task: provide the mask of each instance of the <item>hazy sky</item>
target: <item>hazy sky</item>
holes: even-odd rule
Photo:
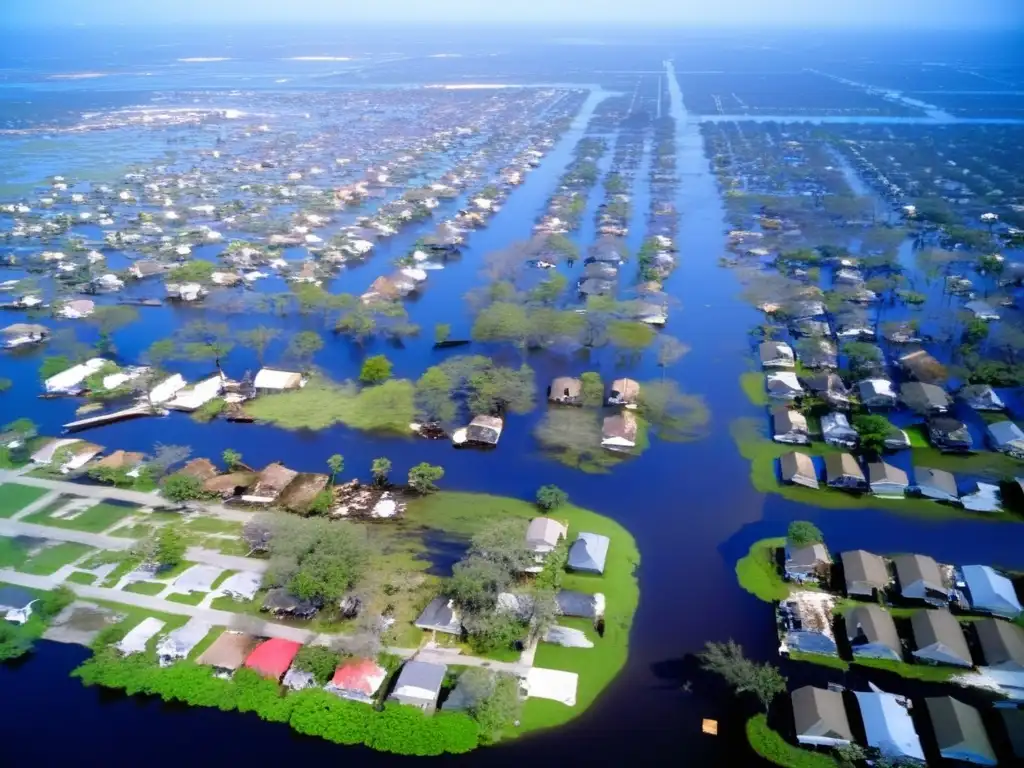
[[[389,22],[488,23],[517,21],[525,23],[566,22],[584,23],[621,22],[671,24],[723,24],[747,26],[835,26],[1016,27],[1024,25],[1024,0],[502,0],[492,3],[481,0],[248,0],[1,0],[0,27],[22,23],[122,23],[299,22]]]

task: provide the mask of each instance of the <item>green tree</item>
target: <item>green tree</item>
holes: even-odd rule
[[[173,502],[182,502],[201,499],[205,497],[201,481],[197,478],[188,475],[176,474],[167,477],[163,484],[161,492],[164,497]]]
[[[233,336],[227,325],[222,323],[211,323],[203,321],[193,321],[181,329],[177,335],[181,343],[181,353],[187,359],[199,361],[212,361],[219,372],[223,373],[221,365],[224,358],[228,356],[234,347]]]
[[[167,273],[167,280],[172,283],[199,283],[204,284],[210,282],[213,274],[216,270],[216,266],[211,262],[200,259],[193,259],[174,268]]]
[[[418,413],[423,420],[430,422],[453,423],[455,416],[455,404],[452,399],[453,380],[443,368],[436,366],[432,366],[425,371],[416,383],[415,402]]]
[[[259,364],[263,365],[267,348],[281,333],[280,329],[260,325],[255,328],[238,334],[239,343],[243,346],[254,351],[257,357]]]
[[[222,459],[228,470],[231,470],[242,463],[242,454],[232,449],[225,449],[222,454]]]
[[[755,695],[766,712],[776,696],[785,692],[787,679],[779,672],[778,668],[770,664],[762,664],[746,659],[740,646],[730,639],[727,643],[708,642],[699,657],[702,668],[719,676],[737,693],[751,693]]]
[[[341,661],[341,655],[324,646],[310,644],[302,647],[296,656],[294,662],[294,666],[301,670],[312,674],[318,685],[324,685],[330,680]]]
[[[524,622],[511,613],[500,611],[489,611],[480,613],[469,613],[463,617],[463,624],[466,630],[470,647],[477,653],[490,653],[500,650],[510,650],[523,639],[527,629]]]
[[[408,476],[408,483],[411,488],[421,494],[428,494],[437,490],[436,481],[440,480],[444,475],[444,471],[442,467],[423,462],[410,469]]]
[[[174,568],[183,561],[187,550],[187,540],[182,531],[177,525],[166,525],[159,528],[142,546],[147,559],[155,563],[162,569]]]
[[[385,355],[375,355],[365,359],[362,365],[359,378],[362,383],[368,385],[373,385],[382,383],[391,377],[392,369],[392,364]]]
[[[669,380],[660,382],[649,382],[642,385],[638,397],[638,412],[643,419],[662,440],[682,442],[703,437],[710,419],[710,413],[704,400],[698,396],[681,393],[675,381]]]
[[[553,304],[564,294],[568,281],[566,277],[559,273],[554,273],[546,279],[540,282],[530,293],[530,300],[537,303],[547,305]]]
[[[787,538],[791,546],[796,548],[800,548],[822,542],[824,537],[821,532],[812,522],[798,520],[790,523],[788,527]]]
[[[526,310],[522,305],[509,302],[495,302],[479,313],[471,330],[472,339],[483,342],[499,342],[510,343],[521,350],[525,350],[531,331],[531,323]]]
[[[526,544],[527,521],[520,519],[502,519],[482,529],[473,536],[469,552],[471,556],[476,556],[497,563],[510,578],[535,564],[534,554]]]
[[[304,512],[309,515],[322,516],[330,514],[333,508],[334,502],[334,495],[329,489],[325,489],[316,494]]]
[[[442,323],[435,324],[434,333],[435,344],[438,345],[442,344],[450,338],[451,332],[451,328],[450,324]]]
[[[657,363],[662,369],[662,377],[664,381],[667,368],[675,363],[683,357],[690,350],[689,346],[668,335],[660,335],[656,343]],[[767,339],[771,337],[767,334],[765,334]]]
[[[582,401],[583,405],[588,406],[598,407],[602,405],[604,401],[604,386],[599,373],[593,372],[584,372],[580,377],[582,388]]]
[[[373,460],[371,467],[371,472],[373,476],[375,484],[380,485],[386,485],[388,480],[388,476],[392,468],[392,463],[390,459],[384,457],[380,457]]]
[[[74,366],[74,362],[65,356],[48,356],[43,359],[39,372],[40,379],[44,381]]]
[[[327,463],[331,473],[331,481],[332,485],[335,483],[337,475],[344,469],[344,458],[339,454],[333,454],[328,458]]]
[[[150,366],[161,367],[167,362],[175,358],[177,354],[177,350],[174,340],[170,339],[164,339],[153,342],[143,354],[143,358]]]
[[[886,439],[890,436],[894,429],[892,425],[884,416],[869,414],[862,414],[854,417],[852,425],[859,435],[859,441],[860,447],[863,452],[875,455],[879,455],[884,451]]]
[[[314,331],[302,331],[292,336],[287,349],[287,356],[306,368],[310,367],[313,357],[323,348],[324,343],[320,334]]]
[[[477,555],[471,555],[453,566],[452,575],[446,582],[445,593],[455,602],[464,613],[486,613],[495,609],[498,594],[505,590],[511,582],[512,577],[507,569],[499,562]]]
[[[538,489],[536,496],[538,506],[546,512],[550,512],[568,502],[568,494],[557,486],[553,485],[544,485]]]
[[[363,577],[371,561],[372,550],[364,529],[353,524],[317,518],[304,518],[287,515],[272,519],[269,541],[270,560],[266,577],[268,585],[282,586],[298,597],[321,604],[334,604]]]
[[[522,708],[517,678],[507,673],[496,673],[480,668],[469,668],[460,676],[459,685],[466,688],[469,701],[473,702],[469,708],[469,712],[479,726],[481,738],[484,743],[494,743],[500,740],[503,734],[518,720]]]

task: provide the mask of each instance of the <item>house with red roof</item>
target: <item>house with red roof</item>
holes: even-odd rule
[[[372,660],[365,659],[351,659],[338,667],[330,683],[326,686],[326,690],[345,698],[369,704],[373,704],[373,698],[385,680],[387,673],[385,669]]]
[[[296,655],[302,647],[300,643],[279,638],[272,638],[259,644],[246,659],[245,666],[257,672],[264,677],[275,680],[280,681],[291,665]]]

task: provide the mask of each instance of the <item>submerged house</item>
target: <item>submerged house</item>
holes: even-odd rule
[[[989,566],[981,565],[969,565],[959,568],[957,586],[963,585],[966,597],[973,611],[1015,620],[1024,610],[1018,598],[1012,581]]]
[[[998,485],[976,481],[972,479],[965,482],[960,489],[960,502],[965,510],[989,513],[994,513],[1002,511],[1001,491]]]
[[[904,697],[878,691],[866,692],[855,692],[864,727],[868,746],[876,749],[885,757],[891,760],[916,761],[925,764],[925,758],[921,743],[910,713],[910,702]]]
[[[854,738],[851,730],[841,692],[808,686],[793,690],[791,697],[797,740],[800,744],[816,746],[835,747],[849,745]]]
[[[899,358],[898,362],[900,367],[919,382],[932,383],[943,380],[946,374],[945,369],[937,359],[923,350],[917,350]]]
[[[825,401],[831,407],[844,410],[850,409],[851,401],[851,393],[839,375],[833,372],[818,373],[805,382],[808,390]]]
[[[848,453],[829,454],[824,457],[826,472],[826,482],[830,487],[853,491],[859,491],[866,490],[868,486],[864,473],[854,456]]]
[[[47,394],[74,395],[81,393],[84,389],[83,383],[88,377],[104,368],[110,362],[102,358],[93,358],[80,364],[67,369],[45,380],[43,384]]]
[[[937,562],[929,556],[916,554],[896,555],[892,558],[901,596],[905,599],[922,601],[933,605],[944,606],[948,604],[950,591],[947,582]]]
[[[780,371],[766,374],[765,381],[766,391],[770,397],[783,400],[792,400],[801,397],[804,391],[795,373],[791,371]]]
[[[969,668],[973,666],[969,648],[959,623],[955,617],[946,609],[929,609],[916,612],[911,618],[911,624],[915,648],[912,654],[916,659],[933,663],[965,667]]]
[[[974,300],[966,303],[964,307],[967,311],[973,313],[976,319],[982,320],[987,322],[998,321],[1000,317],[993,307],[981,300]]]
[[[291,482],[300,474],[278,463],[272,463],[259,473],[255,482],[241,497],[242,502],[257,504],[270,504],[274,503]]]
[[[958,393],[958,397],[972,409],[980,411],[992,411],[996,412],[1005,410],[1005,404],[991,386],[984,385],[971,385],[961,388]]]
[[[874,598],[876,594],[884,592],[892,584],[893,580],[886,562],[882,557],[863,550],[855,550],[841,553],[840,557],[844,573],[847,595],[852,596]]]
[[[983,671],[998,681],[1001,687],[1019,690],[1016,698],[1024,697],[1024,628],[1010,622],[998,619],[990,618],[971,623],[976,632],[983,661]]]
[[[26,623],[32,615],[32,605],[36,600],[35,595],[27,590],[14,586],[7,586],[0,586],[0,615],[6,621],[20,625]]]
[[[461,636],[463,632],[463,626],[459,615],[452,600],[442,595],[433,599],[424,609],[414,623],[417,628],[424,630],[444,633],[456,636]]]
[[[300,373],[266,368],[262,368],[256,375],[253,381],[253,386],[257,393],[273,393],[299,389],[305,386],[306,380]]]
[[[927,428],[929,439],[933,446],[944,452],[969,452],[973,446],[973,440],[966,425],[957,419],[948,417],[940,417],[927,420]]]
[[[605,417],[602,424],[602,438],[601,443],[602,447],[612,450],[627,451],[636,447],[638,428],[638,421],[631,411],[622,411],[621,413]]]
[[[603,574],[610,544],[610,539],[606,536],[582,531],[570,548],[568,556],[567,568],[574,571],[598,574]]]
[[[49,329],[40,324],[15,323],[0,330],[0,346],[6,349],[12,349],[23,346],[38,344],[46,341],[49,337]]]
[[[846,414],[835,412],[831,412],[822,416],[820,421],[823,437],[826,443],[835,447],[855,448],[859,441],[859,434],[850,424]]]
[[[915,475],[915,489],[922,496],[935,500],[956,503],[959,499],[959,494],[955,478],[952,474],[944,470],[922,467],[915,467],[914,471]]]
[[[889,408],[895,406],[897,401],[897,396],[893,389],[891,380],[875,378],[858,382],[857,387],[861,402],[865,406],[871,408]]]
[[[500,438],[503,428],[503,422],[500,417],[489,415],[476,415],[466,429],[465,434],[466,442],[479,445],[496,446]]]
[[[791,346],[785,342],[765,341],[759,345],[759,356],[763,368],[793,368],[795,365],[795,355]]]
[[[447,669],[446,665],[412,660],[405,663],[401,669],[395,687],[388,700],[418,708],[429,714],[435,710]]]
[[[833,630],[833,614],[834,598],[826,592],[799,591],[791,593],[789,597],[780,603],[777,610],[777,618],[781,640],[780,653],[798,652],[831,655],[839,655]]]
[[[778,406],[772,410],[772,439],[776,442],[790,444],[806,445],[810,443],[809,431],[806,417],[798,411],[784,406]]]
[[[865,604],[848,611],[844,616],[848,640],[854,657],[884,659],[903,661],[903,649],[892,614],[878,605]]]
[[[824,543],[819,542],[794,549],[787,540],[784,550],[784,571],[787,579],[801,583],[810,582],[827,582],[832,563],[832,559]]]
[[[783,482],[802,486],[818,490],[819,485],[813,461],[809,455],[795,451],[782,455],[779,459],[780,471]]]
[[[903,470],[886,462],[876,462],[868,464],[868,471],[869,485],[872,493],[880,498],[903,499],[909,486],[908,474]]]
[[[613,380],[607,402],[608,405],[621,405],[627,407],[632,407],[637,404],[640,390],[640,384],[632,379],[624,378]]]
[[[948,395],[940,386],[918,382],[907,382],[900,387],[900,396],[903,403],[910,409],[923,414],[942,414],[947,412],[950,404]]]
[[[998,762],[980,714],[977,709],[952,697],[940,697],[926,698],[925,703],[942,758],[989,766],[996,766]]]
[[[1013,422],[1008,420],[989,424],[986,429],[988,441],[992,449],[1019,459],[1024,459],[1024,431]]]
[[[582,382],[578,379],[570,377],[558,377],[553,380],[548,389],[548,398],[550,402],[568,405],[578,405],[582,404]]]

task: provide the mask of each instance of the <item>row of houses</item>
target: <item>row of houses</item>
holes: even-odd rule
[[[639,425],[633,412],[639,405],[640,383],[626,377],[613,381],[604,401],[607,406],[621,408],[614,413],[603,418],[601,434],[601,446],[609,450],[628,451],[636,448]],[[584,406],[583,389],[583,382],[577,378],[563,376],[555,378],[549,386],[547,392],[549,402],[561,405]]]
[[[888,760],[925,765],[925,750],[912,715],[913,703],[908,698],[877,690],[851,692],[855,708],[847,708],[847,703],[851,696],[841,691],[806,686],[793,691],[791,698],[797,741],[807,746],[840,747],[856,743],[875,749]],[[984,720],[978,709],[951,696],[926,697],[923,702],[937,753],[944,759],[979,765],[992,766],[1000,763]],[[997,709],[999,718],[1017,756],[1024,755],[1020,734],[1024,729],[1024,709]],[[861,738],[856,738],[848,713],[852,709],[859,715]]]

